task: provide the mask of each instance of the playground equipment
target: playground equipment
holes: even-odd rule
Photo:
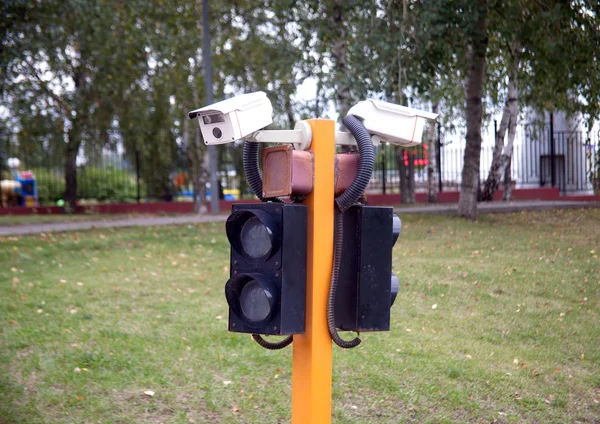
[[[2,180],[0,183],[1,190],[1,194],[2,206],[19,206],[21,202],[21,183],[17,181],[11,180]]]
[[[37,183],[36,179],[34,175],[31,171],[22,171],[17,174],[16,181],[21,184],[21,206],[32,207],[38,206],[38,200]]]
[[[38,202],[37,181],[32,171],[18,171],[21,163],[19,159],[15,158],[9,158],[7,162],[10,169],[13,180],[2,180],[0,183],[1,188],[2,206],[22,206],[33,207],[38,206]]]

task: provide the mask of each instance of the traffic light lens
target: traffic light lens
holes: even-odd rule
[[[264,321],[268,316],[271,310],[271,307],[267,293],[263,289],[254,279],[245,285],[240,294],[239,302],[242,312],[249,321],[254,322]]]
[[[256,259],[263,257],[269,252],[272,246],[271,243],[271,239],[268,228],[262,223],[258,217],[254,216],[246,221],[242,227],[240,237],[242,246],[244,250],[251,258]]]

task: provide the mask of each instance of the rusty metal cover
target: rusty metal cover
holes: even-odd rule
[[[335,155],[335,195],[337,196],[341,194],[346,190],[347,190],[353,181],[357,174],[359,161],[359,155],[357,151],[353,153],[344,153]]]
[[[263,149],[262,157],[263,179],[263,196],[268,198],[275,197],[288,197],[294,195],[304,195],[308,194],[312,191],[313,183],[313,156],[311,152],[305,151],[295,150],[291,144],[287,144]]]

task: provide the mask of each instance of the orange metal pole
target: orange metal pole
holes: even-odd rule
[[[332,343],[328,329],[326,317],[329,285],[332,270],[334,226],[334,169],[335,147],[335,122],[331,120],[308,120],[312,130],[312,140],[311,149],[314,155],[314,184],[312,193],[307,197],[306,203],[308,207],[307,288],[306,317],[305,333],[301,335],[294,335],[292,381],[292,424],[329,424],[331,420]]]

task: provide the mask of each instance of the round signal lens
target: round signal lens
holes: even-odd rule
[[[239,304],[242,312],[247,319],[252,322],[259,322],[265,320],[269,315],[271,311],[271,304],[269,300],[269,295],[254,279],[245,285],[240,293]]]
[[[262,223],[258,217],[254,216],[246,221],[242,227],[240,237],[241,244],[247,255],[254,259],[260,258],[266,255],[272,248],[271,237],[269,229]]]

